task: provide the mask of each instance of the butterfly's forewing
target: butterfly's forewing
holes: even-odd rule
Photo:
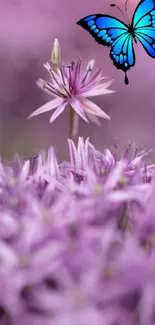
[[[121,21],[110,16],[99,14],[96,14],[85,17],[76,23],[81,26],[89,32],[95,39],[98,43],[107,46],[111,46],[110,57],[112,60],[114,65],[119,69],[123,70],[125,72],[131,68],[135,63],[135,58],[132,40],[132,35],[130,34],[129,27]]]
[[[133,16],[132,22],[132,26],[134,30],[135,36],[141,43],[148,55],[152,57],[153,58],[155,58],[155,1],[153,0],[142,0],[138,5]]]

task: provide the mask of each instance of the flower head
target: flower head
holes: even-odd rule
[[[103,110],[94,103],[86,97],[91,97],[113,93],[114,91],[108,88],[112,83],[112,81],[105,81],[106,78],[102,76],[101,68],[93,72],[94,60],[90,60],[84,72],[81,68],[82,62],[82,57],[76,63],[72,62],[69,66],[58,65],[59,61],[58,41],[56,39],[52,54],[53,65],[57,60],[57,70],[51,67],[49,63],[43,64],[49,73],[51,80],[50,82],[40,79],[37,83],[37,85],[55,98],[44,105],[32,113],[29,117],[30,118],[37,115],[57,108],[50,119],[50,124],[64,111],[66,107],[70,107],[80,116],[87,122],[92,121],[99,125],[98,117],[104,118],[109,120],[110,118]],[[74,127],[77,128],[77,117],[75,114],[74,123]]]

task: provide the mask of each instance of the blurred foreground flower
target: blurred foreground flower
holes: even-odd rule
[[[78,119],[80,115],[86,122],[91,121],[99,125],[98,117],[104,118],[109,120],[110,118],[105,112],[94,103],[86,98],[91,97],[113,93],[114,91],[108,88],[112,83],[112,81],[105,82],[106,77],[102,77],[102,73],[101,69],[96,70],[93,74],[94,60],[91,60],[84,71],[81,70],[82,58],[79,58],[76,64],[72,62],[69,66],[60,65],[60,51],[59,44],[56,39],[54,45],[51,57],[53,66],[53,70],[49,63],[43,64],[49,73],[51,78],[51,82],[47,82],[41,79],[37,83],[40,88],[44,90],[55,98],[38,109],[32,113],[29,117],[30,118],[37,115],[57,108],[50,119],[50,124],[63,112],[65,108],[70,107],[70,137],[75,136],[78,130]],[[73,114],[74,111],[77,114]]]
[[[69,325],[73,324],[80,325],[155,325],[155,244],[155,206],[154,202],[155,192],[155,165],[146,166],[146,159],[150,153],[145,151],[138,153],[138,149],[132,150],[131,146],[126,146],[123,156],[118,158],[118,149],[116,145],[113,151],[107,149],[102,152],[96,150],[89,141],[79,138],[77,149],[72,140],[69,140],[70,160],[59,165],[52,147],[47,154],[41,153],[31,161],[27,160],[21,160],[17,154],[12,164],[8,165],[0,163],[0,274],[1,278],[0,287],[0,324],[15,325]]]

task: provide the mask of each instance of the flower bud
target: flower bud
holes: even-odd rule
[[[53,46],[53,48],[51,54],[51,61],[54,66],[58,66],[61,60],[61,55],[60,48],[59,44],[58,39],[55,39]]]

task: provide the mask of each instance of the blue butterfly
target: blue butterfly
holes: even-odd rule
[[[131,23],[125,24],[120,20],[108,15],[96,14],[90,15],[84,18],[76,23],[81,26],[89,32],[95,39],[99,43],[111,47],[110,53],[110,57],[117,69],[120,69],[125,72],[125,77],[124,81],[126,85],[130,82],[127,77],[127,70],[128,70],[135,65],[135,56],[133,44],[133,39],[137,44],[137,39],[141,42],[142,46],[150,57],[155,58],[155,0],[141,0],[134,12]],[[111,6],[116,7],[123,13],[121,9],[117,5],[111,4]],[[127,13],[127,5],[125,8]],[[126,6],[128,1],[126,0]]]

